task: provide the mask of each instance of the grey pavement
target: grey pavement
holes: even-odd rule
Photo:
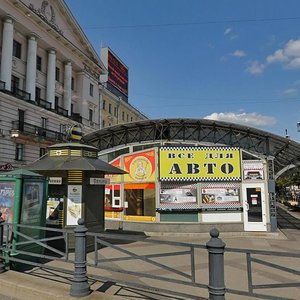
[[[89,274],[105,276],[112,279],[103,281],[90,278],[92,293],[88,296],[80,299],[88,300],[101,299],[150,299],[154,300],[187,299],[208,299],[207,289],[181,286],[164,282],[157,283],[148,278],[140,278],[134,279],[136,283],[141,283],[156,288],[156,290],[149,291],[136,288],[132,288],[115,282],[119,280],[130,279],[131,276],[117,274],[104,270],[89,268]],[[24,273],[20,273],[13,271],[8,271],[0,275],[0,300],[13,299],[33,300],[68,299],[76,299],[69,296],[70,287],[72,276],[43,269],[36,268]],[[245,232],[237,233],[221,233],[220,236],[229,248],[237,248],[300,253],[300,230],[290,229],[283,229],[274,233]],[[241,254],[226,252],[225,257],[225,284],[226,288],[241,290],[247,290],[247,278],[245,254]],[[295,282],[300,282],[299,276],[265,266],[257,265],[253,263],[253,284],[265,284]],[[154,235],[152,232],[151,239],[193,243],[205,245],[209,238],[209,234],[173,234],[163,233]],[[201,283],[208,284],[208,267],[206,250],[195,250],[196,262],[196,277]],[[280,299],[300,299],[300,287],[290,287],[270,290],[266,289],[257,291],[263,294],[271,295]],[[300,258],[291,260],[284,257],[268,257],[268,262],[296,270],[300,273]],[[134,266],[132,261],[122,262],[122,267],[135,268],[159,275],[166,275],[162,270],[144,267],[141,262]],[[178,257],[167,257],[168,264],[185,272],[186,262]],[[145,243],[140,242],[123,245],[127,250],[142,254],[145,249]],[[109,248],[100,249],[98,254],[104,258],[114,257],[118,255],[116,250]],[[146,249],[154,253],[161,251],[168,251],[167,247],[159,244],[151,245]],[[253,298],[227,293],[225,298],[232,300],[238,299],[245,300]],[[169,296],[160,291],[167,287],[175,291],[178,290],[178,296]],[[52,262],[48,264],[57,267],[66,267],[62,262]],[[291,212],[295,217],[300,219],[300,212]],[[180,293],[191,294],[191,297],[180,297]],[[72,265],[66,266],[71,270]],[[255,258],[262,258],[260,255]]]

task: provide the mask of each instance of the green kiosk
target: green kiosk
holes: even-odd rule
[[[9,231],[4,230],[3,243],[11,243],[11,248],[8,255],[13,256],[19,256],[18,250],[27,251],[38,253],[43,253],[43,248],[33,243],[25,243],[21,245],[19,243],[25,242],[32,238],[33,239],[39,239],[43,237],[45,232],[39,229],[35,229],[18,226],[16,224],[34,226],[45,226],[46,199],[47,191],[47,181],[45,176],[23,169],[19,169],[8,172],[0,173],[0,211],[5,222],[12,224]],[[14,269],[14,264],[12,266]]]

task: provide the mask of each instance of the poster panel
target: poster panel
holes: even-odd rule
[[[203,204],[207,204],[226,203],[239,202],[239,190],[238,188],[214,187],[212,188],[203,188],[201,189],[202,201]]]
[[[182,203],[196,203],[197,201],[197,191],[195,187],[182,185],[182,186],[175,187],[169,188],[161,188],[160,191],[160,203],[162,204],[171,203],[175,203],[179,204]]]
[[[22,212],[21,210],[21,224],[32,225],[40,225],[42,212],[43,190],[43,183],[41,182],[24,182],[23,187]]]
[[[77,221],[82,217],[82,186],[80,185],[70,185],[68,186],[67,207],[67,225],[77,225]]]
[[[263,180],[264,178],[264,167],[262,162],[246,162],[248,163],[243,163],[243,179],[246,180]]]
[[[15,182],[13,181],[2,181],[4,182],[0,182],[0,211],[2,214],[2,218],[6,221],[10,223],[13,222],[13,212],[15,193]]]
[[[124,182],[148,182],[155,181],[155,150],[146,151],[138,153],[124,156],[124,170],[129,173],[124,175]]]

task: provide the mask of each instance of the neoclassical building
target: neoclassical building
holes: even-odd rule
[[[89,133],[97,129],[121,123],[145,119],[147,117],[116,95],[113,91],[109,90],[105,82],[100,83],[100,76],[107,74],[108,70],[83,32],[64,1],[60,0],[45,1],[39,0],[28,0],[18,1],[2,0],[0,8],[0,128],[0,171],[7,169],[19,167],[37,159],[45,153],[47,146],[58,142],[62,142],[66,139],[67,129],[76,124],[82,128],[83,133]],[[126,118],[122,119],[122,111],[126,111]],[[118,118],[114,115],[118,107]]]

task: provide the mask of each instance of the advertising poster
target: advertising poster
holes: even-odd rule
[[[41,182],[25,182],[23,185],[23,196],[22,203],[21,220],[21,224],[31,225],[40,224],[41,213],[43,196],[43,183]]]
[[[159,173],[160,180],[165,182],[176,181],[241,181],[240,150],[236,147],[161,147],[159,151]]]
[[[155,181],[155,150],[151,150],[149,151],[143,152],[135,154],[124,156],[124,170],[129,173],[124,175],[124,182],[144,182]]]
[[[230,188],[216,187],[214,188],[203,188],[201,189],[202,199],[202,203],[204,204],[225,203],[239,202],[239,189],[237,188]]]
[[[13,211],[15,192],[15,182],[7,181],[3,181],[5,182],[0,182],[0,210],[2,214],[2,217],[5,221],[10,223],[13,222]]]
[[[165,203],[179,203],[177,204],[184,203],[196,203],[197,199],[197,189],[190,186],[179,186],[181,187],[165,188],[161,188],[160,191],[160,201],[162,204]]]
[[[263,163],[261,162],[251,162],[247,163],[244,163],[243,166],[243,179],[246,180],[263,180],[264,178],[264,170]]]
[[[67,225],[77,225],[77,221],[82,217],[82,186],[80,185],[69,185],[68,188],[67,210]]]

